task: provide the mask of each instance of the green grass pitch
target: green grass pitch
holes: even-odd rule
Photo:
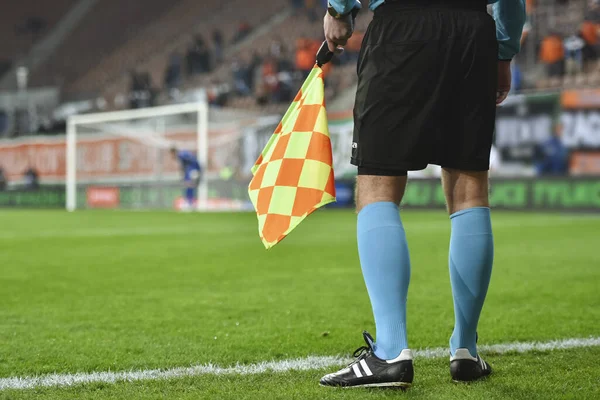
[[[346,355],[362,344],[361,330],[374,331],[370,307],[359,267],[355,240],[355,215],[349,211],[322,210],[307,219],[291,236],[268,252],[258,240],[256,218],[250,213],[222,214],[189,214],[137,212],[86,211],[69,214],[57,211],[0,211],[0,378],[60,373],[161,369],[211,363],[221,366],[327,355]],[[409,391],[381,390],[340,390],[318,387],[318,378],[333,368],[295,372],[271,372],[255,375],[208,375],[156,381],[124,382],[0,391],[0,399],[377,399],[381,398],[416,399],[600,399],[600,347],[487,356],[496,373],[486,381],[465,386],[450,383],[447,359],[417,359],[415,384]],[[496,255],[492,282],[479,330],[481,344],[540,341],[600,336],[600,217],[587,215],[511,213],[494,211]],[[411,251],[413,273],[409,293],[409,338],[412,349],[446,346],[454,323],[447,263],[449,220],[443,212],[402,211]]]

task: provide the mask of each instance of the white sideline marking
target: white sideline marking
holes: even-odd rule
[[[161,380],[204,375],[246,375],[259,374],[267,372],[285,372],[293,370],[301,371],[314,370],[338,366],[351,362],[347,357],[335,356],[311,356],[305,358],[257,363],[248,365],[238,365],[230,367],[219,367],[211,364],[179,368],[114,372],[101,372],[45,375],[33,377],[20,377],[0,378],[0,390],[9,390],[30,389],[38,387],[61,387],[92,383],[106,383]],[[483,354],[493,354],[522,353],[534,351],[546,351],[588,347],[600,346],[600,337],[555,340],[547,342],[519,342],[491,345],[483,345],[479,347]],[[415,357],[427,359],[449,357],[449,352],[447,348],[435,348],[414,351]]]

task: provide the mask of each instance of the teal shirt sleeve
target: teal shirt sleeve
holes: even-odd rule
[[[329,0],[329,4],[339,13],[342,14],[346,14],[350,12],[354,6],[355,4],[355,0]]]
[[[502,60],[511,60],[520,50],[520,43],[523,29],[526,19],[526,11],[525,0],[499,0],[493,4],[493,17],[496,23],[496,33],[499,49],[498,59]]]

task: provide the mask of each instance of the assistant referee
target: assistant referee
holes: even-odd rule
[[[408,343],[406,328],[406,304],[411,268],[407,241],[398,210],[407,182],[407,171],[422,170],[429,164],[442,166],[442,181],[451,223],[449,266],[456,322],[450,338],[450,373],[453,381],[472,381],[489,375],[492,367],[477,352],[477,326],[490,281],[494,249],[488,195],[488,174],[496,108],[506,97],[510,89],[510,61],[520,49],[520,40],[525,19],[525,0],[370,0],[374,16],[364,37],[358,63],[358,83],[354,113],[354,133],[351,163],[358,167],[357,188],[357,229],[359,257],[376,324],[376,342],[367,332],[363,334],[366,344],[355,352],[356,360],[346,368],[323,377],[320,385],[347,387],[391,386],[408,387],[413,381],[413,356]],[[323,24],[330,51],[340,52],[353,32],[352,9],[361,5],[357,0],[331,0]],[[487,4],[493,4],[493,17],[487,13]]]

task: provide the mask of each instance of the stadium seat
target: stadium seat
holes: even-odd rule
[[[81,83],[81,79],[100,65],[105,65],[106,60],[120,47],[152,25],[156,19],[181,2],[166,2],[162,0],[132,0],[125,2],[118,0],[104,0],[97,3],[84,18],[76,29],[64,41],[46,63],[32,73],[32,84],[41,86],[45,85],[60,84],[67,93],[77,91],[90,93],[106,84],[106,76],[110,76],[114,71],[113,67],[100,68],[102,72],[92,76],[88,84]],[[125,64],[107,62],[111,66],[128,68]],[[156,35],[162,36],[162,32],[156,32]]]

